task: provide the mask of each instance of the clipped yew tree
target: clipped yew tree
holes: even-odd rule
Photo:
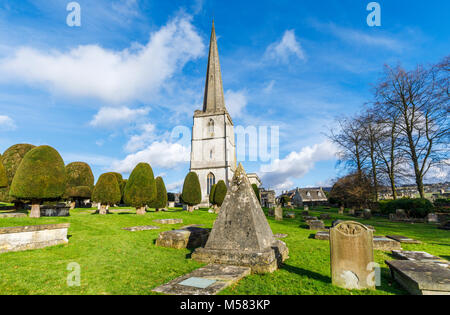
[[[157,195],[156,193],[156,198],[152,205],[155,209],[157,212],[161,210],[159,209],[164,209],[167,205],[168,200],[166,187],[162,177],[157,177],[155,181],[156,183],[156,189]]]
[[[103,215],[107,213],[107,207],[111,206],[118,203],[121,198],[120,188],[115,175],[111,173],[105,173],[100,176],[93,190],[92,195],[92,201],[96,202],[100,204],[100,209],[99,213]]]
[[[198,175],[194,172],[189,172],[186,177],[184,181],[182,193],[181,197],[184,203],[188,205],[188,209],[189,213],[194,211],[194,206],[200,203],[202,198],[200,185]]]
[[[4,188],[0,188],[0,201],[12,202],[16,204],[16,208],[21,208],[22,202],[18,200],[14,200],[9,194],[9,189],[17,169],[26,153],[27,153],[36,146],[29,144],[15,144],[7,149],[3,154],[0,160],[2,163],[5,169],[8,181],[8,185]]]
[[[260,204],[261,202],[260,192],[258,186],[256,184],[252,184],[252,187],[259,202]]]
[[[92,192],[94,185],[94,176],[90,167],[87,163],[81,162],[74,162],[69,164],[65,166],[66,172],[66,188],[65,197],[71,201],[71,209],[75,209],[76,202],[91,198]]]
[[[215,189],[217,185],[218,184],[214,184],[211,188],[209,196],[209,203],[214,206],[215,205],[214,198]]]
[[[227,191],[227,187],[224,181],[222,180],[220,180],[217,184],[215,189],[214,196],[214,203],[220,208],[225,198]]]
[[[4,188],[8,187],[8,181],[6,172],[5,168],[2,163],[1,160],[1,154],[0,156],[0,188]]]
[[[66,183],[66,177],[64,161],[56,150],[50,146],[44,145],[35,148],[26,153],[17,169],[10,188],[10,195],[14,198],[20,200],[29,200],[32,206],[30,216],[36,218],[40,217],[40,203],[44,201],[56,200],[62,197],[65,191]]]
[[[139,163],[134,169],[130,175],[126,184],[124,191],[124,202],[128,205],[132,206],[136,208],[136,214],[141,215],[145,215],[146,212],[145,207],[151,205],[155,201],[157,193],[156,190],[156,185],[153,172],[151,166],[147,163]]]

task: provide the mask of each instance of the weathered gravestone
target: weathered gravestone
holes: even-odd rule
[[[285,214],[284,215],[285,218],[294,219],[295,217],[295,213],[291,212],[288,212]]]
[[[355,216],[355,212],[356,210],[352,208],[353,209],[349,209],[348,214],[353,216],[354,214]]]
[[[374,250],[388,251],[397,250],[401,250],[401,243],[392,239],[382,236],[374,236],[373,238]]]
[[[177,278],[165,284],[153,289],[152,291],[162,293],[173,295],[212,295],[216,294],[227,287],[234,284],[251,273],[251,268],[248,267],[211,264],[204,267],[197,269],[190,273]]]
[[[23,213],[0,213],[0,218],[14,218],[27,217],[27,214]]]
[[[146,225],[148,226],[142,226],[126,227],[121,229],[133,232],[140,231],[146,231],[151,230],[160,229],[159,227],[155,226],[150,226]]]
[[[308,205],[304,205],[304,210],[307,211],[309,210],[309,206]]]
[[[62,244],[68,243],[67,233],[70,223],[64,223],[62,224],[53,224],[29,226],[7,227],[0,228],[0,253],[36,249]]]
[[[302,217],[305,222],[308,223],[309,221],[318,220],[318,218],[314,216],[304,216]]]
[[[357,222],[350,221],[346,221],[338,224],[330,230],[330,242],[331,264],[332,283],[340,287],[348,289],[375,289],[373,265],[374,260],[373,255],[373,232],[365,226]]]
[[[283,219],[283,210],[281,206],[282,205],[278,205],[275,209],[275,214],[274,212],[275,218],[275,220],[280,221],[284,220]]]
[[[161,224],[179,224],[183,223],[183,219],[156,219],[158,220],[153,220],[153,222]]]
[[[433,213],[429,213],[427,216],[427,219],[426,219],[428,223],[439,223],[439,220],[437,214]]]
[[[178,249],[185,248],[196,248],[202,246],[204,246],[208,238],[210,231],[209,229],[194,227],[190,226],[183,229],[167,231],[161,232],[155,244],[156,246],[174,248]]]
[[[40,216],[43,217],[55,217],[66,216],[70,216],[70,207],[66,206],[63,204],[59,204],[57,205],[41,205],[40,208]]]
[[[325,228],[324,222],[321,220],[309,220],[311,221],[307,221],[307,225],[308,224],[310,230],[324,230]]]
[[[218,216],[215,222],[207,242],[204,248],[197,248],[192,255],[192,259],[205,263],[213,263],[242,266],[250,267],[253,273],[259,273],[272,272],[276,270],[281,262],[288,258],[288,249],[284,242],[275,239],[270,227],[258,201],[248,178],[241,164],[240,163],[236,170]]]
[[[268,216],[270,217],[274,217],[275,213],[275,209],[274,208],[270,208],[268,211]]]
[[[364,209],[361,214],[361,217],[365,219],[371,219],[372,217],[372,213],[370,209]]]
[[[314,238],[318,240],[328,240],[330,239],[330,235],[329,231],[317,231],[317,233],[316,233]]]
[[[421,244],[421,241],[416,240],[411,238],[400,235],[387,235],[386,237],[397,241],[401,243],[410,244]]]
[[[397,260],[393,261],[385,261],[391,271],[391,276],[411,294],[416,295],[450,295],[450,265],[448,264],[424,260]]]
[[[422,251],[407,251],[393,250],[392,253],[393,257],[402,260],[408,260],[427,261],[441,261],[442,259],[438,257]]]
[[[342,214],[340,215],[344,214],[345,207],[344,206],[340,206],[339,211],[338,209],[338,214]]]

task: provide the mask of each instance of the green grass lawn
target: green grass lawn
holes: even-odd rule
[[[191,251],[156,247],[154,242],[160,232],[176,228],[189,224],[203,224],[211,229],[216,216],[203,209],[192,213],[176,209],[161,213],[149,212],[144,216],[138,216],[133,212],[116,213],[102,216],[90,213],[93,211],[75,209],[68,218],[10,218],[0,219],[0,227],[71,222],[69,244],[37,250],[0,254],[0,294],[152,294],[151,289],[204,265],[189,259]],[[329,242],[316,240],[309,237],[314,233],[306,229],[300,217],[301,210],[297,210],[297,218],[279,222],[268,219],[274,233],[284,233],[289,235],[284,240],[290,249],[290,257],[282,268],[272,274],[248,276],[236,285],[225,290],[222,294],[382,294],[407,294],[404,290],[392,280],[383,260],[392,259],[389,253],[375,251],[375,259],[382,267],[382,285],[375,291],[350,291],[331,286],[330,269]],[[400,234],[421,240],[424,244],[414,245],[403,245],[404,250],[421,250],[450,260],[450,232],[441,230],[432,225],[394,223],[382,218],[361,221],[376,228],[375,235]],[[160,218],[182,218],[185,223],[177,225],[162,225],[160,230],[133,232],[125,231],[120,228],[141,225],[157,225],[152,220]],[[81,287],[67,287],[68,265],[71,261],[81,265]],[[332,214],[333,219],[355,219],[338,214],[336,209],[310,212],[314,215],[327,211]],[[330,225],[332,220],[328,220],[325,224]]]

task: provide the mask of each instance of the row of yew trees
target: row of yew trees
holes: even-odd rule
[[[120,204],[135,207],[139,215],[145,214],[147,208],[154,208],[157,212],[167,206],[168,196],[163,178],[154,176],[153,171],[149,163],[141,163],[137,164],[128,179],[123,179],[121,174],[113,172],[103,173],[94,186],[94,176],[89,165],[83,162],[74,162],[66,165],[58,152],[52,147],[45,145],[37,147],[29,144],[17,144],[6,150],[0,160],[0,200],[13,202],[17,205],[31,203],[31,217],[40,217],[40,203],[47,201],[70,201],[72,210],[76,203],[88,199],[100,205],[99,214],[106,214],[109,206]],[[186,176],[181,197],[183,203],[188,204],[188,211],[193,211],[193,207],[201,202],[202,197],[199,180],[196,173],[190,172]],[[227,192],[227,187],[223,181],[219,181],[212,189],[210,196],[210,203],[220,207]]]

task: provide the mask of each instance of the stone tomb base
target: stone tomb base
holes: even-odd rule
[[[136,226],[134,227],[130,227],[122,228],[122,230],[125,230],[133,232],[140,231],[144,231],[160,229],[159,227],[155,226]]]
[[[222,264],[238,266],[250,267],[252,273],[271,273],[278,269],[278,266],[288,258],[289,251],[285,243],[279,240],[276,240],[271,247],[262,252],[227,250],[222,249],[220,250],[201,248],[197,248],[195,252],[192,255],[192,259],[205,263]]]
[[[40,216],[43,217],[63,217],[70,216],[70,207],[68,207],[61,205],[52,205],[54,206],[47,205],[44,205],[40,206]]]
[[[393,250],[392,253],[393,257],[397,259],[403,260],[418,261],[441,261],[442,259],[438,257],[422,251],[407,251]]]
[[[181,224],[183,223],[183,219],[156,219],[158,220],[154,220],[153,222],[161,224]]]
[[[37,249],[55,245],[68,243],[67,234],[70,223],[65,223],[63,224],[57,224],[39,225],[31,226],[9,227],[0,228],[0,253],[9,252]]]
[[[385,237],[392,239],[401,243],[410,244],[421,244],[421,242],[417,240],[409,238],[404,236],[398,235],[388,235]]]
[[[374,236],[373,239],[373,246],[374,250],[388,251],[397,250],[401,250],[401,243],[392,239],[382,236]]]
[[[323,221],[321,220],[310,220],[312,221],[307,221],[307,223],[309,227],[310,230],[324,230],[326,229]]]
[[[190,226],[183,229],[167,231],[161,232],[156,242],[156,246],[166,247],[179,249],[184,248],[195,248],[200,247],[205,245],[210,233],[210,229],[195,227]]]
[[[0,213],[0,218],[12,218],[27,217],[27,214],[23,213]]]
[[[196,270],[190,273],[175,279],[166,284],[159,286],[151,291],[173,295],[214,295],[229,286],[237,282],[251,273],[251,269],[248,267],[244,267],[224,265],[211,264]]]
[[[407,290],[410,294],[417,295],[450,295],[450,266],[430,261],[400,260],[396,260],[394,261],[386,261],[386,264],[390,267],[392,278],[394,279]]]

